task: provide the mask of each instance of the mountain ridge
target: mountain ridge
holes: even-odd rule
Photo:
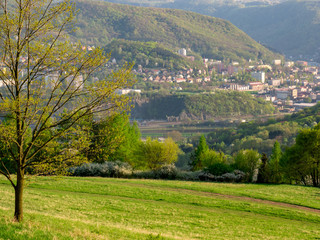
[[[171,9],[147,8],[104,2],[77,0],[76,7],[79,11],[76,17],[78,22],[75,25],[77,30],[73,35],[74,38],[82,41],[87,44],[97,44],[101,46],[108,44],[114,39],[121,39],[146,42],[151,41],[160,43],[174,51],[176,51],[181,48],[188,48],[204,57],[220,60],[261,59],[270,61],[276,57],[280,57],[256,42],[242,31],[237,28],[228,21],[187,11]]]
[[[157,4],[158,7],[165,7],[181,9],[192,11],[211,16],[219,17],[230,21],[245,32],[255,40],[270,48],[282,53],[289,57],[291,56],[295,59],[303,59],[320,61],[320,51],[318,41],[320,37],[320,1],[310,0],[295,0],[269,1],[231,1],[181,0],[176,0],[169,3]],[[108,1],[147,6],[154,1],[128,0],[104,0]]]

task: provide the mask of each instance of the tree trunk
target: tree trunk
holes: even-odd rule
[[[22,222],[23,218],[23,199],[24,181],[24,170],[18,169],[17,176],[17,182],[15,190],[15,207],[14,220],[17,222]]]

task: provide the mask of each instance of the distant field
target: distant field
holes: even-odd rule
[[[146,180],[96,178],[54,177],[34,177],[29,180],[28,187],[25,193],[25,221],[21,224],[16,224],[11,221],[13,213],[13,190],[4,178],[0,176],[0,239],[142,239],[291,239],[320,239],[320,188],[284,185],[227,184],[219,183]]]

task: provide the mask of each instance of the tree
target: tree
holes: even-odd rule
[[[154,170],[161,167],[165,165],[171,164],[177,161],[178,157],[179,149],[178,145],[170,138],[165,139],[163,143],[155,139],[147,138],[146,142],[141,142],[140,146],[136,153],[138,160],[140,161],[136,163],[138,167],[146,168]]]
[[[133,153],[140,141],[140,132],[138,127],[136,123],[130,124],[129,117],[126,112],[121,114],[117,114],[98,121],[93,121],[93,133],[91,137],[91,142],[89,154],[89,157],[92,161],[102,163],[109,160],[114,161],[118,160],[130,162],[134,155]]]
[[[50,167],[60,163],[71,165],[82,158],[77,158],[84,150],[88,148],[86,130],[77,123],[90,115],[101,113],[112,114],[126,109],[128,98],[124,96],[116,94],[116,90],[127,86],[132,78],[130,66],[128,65],[116,72],[109,74],[107,78],[102,81],[91,81],[94,72],[102,69],[108,60],[103,54],[102,50],[97,48],[92,51],[83,50],[82,46],[78,43],[73,43],[68,40],[67,32],[72,29],[72,21],[75,11],[74,4],[67,0],[63,1],[47,0],[18,0],[14,1],[2,0],[0,4],[0,54],[3,67],[0,70],[0,112],[6,115],[9,120],[1,122],[0,129],[1,155],[0,162],[0,171],[11,183],[15,192],[15,208],[14,219],[19,222],[23,220],[23,192],[25,185],[25,177],[26,169],[40,163]],[[51,149],[54,157],[40,154]],[[57,148],[55,142],[64,146],[62,149]],[[13,170],[8,169],[9,163],[14,166]],[[16,179],[12,178],[12,173],[16,173]]]
[[[270,182],[275,183],[279,183],[281,180],[281,176],[280,167],[279,163],[282,156],[282,152],[280,144],[278,141],[276,141],[272,150],[272,155],[271,153],[270,160],[268,165],[268,169]]]
[[[139,147],[141,134],[139,128],[137,124],[137,122],[130,123],[128,114],[123,114],[119,116],[120,118],[120,122],[119,127],[115,126],[116,128],[120,129],[119,133],[123,136],[123,140],[118,145],[113,154],[110,155],[110,160],[114,161],[118,160],[129,163],[133,166],[136,159],[135,153],[138,147]]]
[[[242,171],[246,173],[247,177],[247,181],[251,182],[255,180],[254,179],[255,172],[259,167],[260,154],[257,151],[253,150],[241,150],[235,155],[234,160],[234,169],[237,169]]]
[[[263,152],[261,159],[261,164],[259,168],[257,180],[258,183],[267,183],[268,181],[268,176],[269,178],[267,169],[268,167],[268,158],[266,154],[264,153]]]
[[[286,150],[282,158],[280,163],[287,177],[298,182],[302,182],[306,185],[311,184],[316,187],[320,185],[320,154],[319,150],[320,146],[320,123],[311,129],[303,129],[298,135],[296,139],[296,144]]]
[[[192,166],[192,170],[198,170],[203,168],[203,158],[204,154],[206,154],[209,150],[209,148],[206,142],[204,135],[203,134],[200,138],[199,143],[194,152],[191,156],[191,161],[190,165]]]

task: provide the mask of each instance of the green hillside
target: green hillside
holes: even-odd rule
[[[230,92],[222,91],[218,91],[213,94],[197,94],[191,95],[187,94],[179,95],[169,95],[165,96],[159,95],[154,95],[150,97],[146,97],[137,101],[134,109],[132,109],[132,117],[146,119],[165,119],[170,116],[180,117],[181,120],[195,119],[202,120],[207,120],[215,118],[250,115],[258,115],[271,114],[275,112],[275,108],[270,103],[244,92],[238,92],[234,91]]]
[[[125,62],[135,62],[135,66],[140,65],[143,67],[147,67],[152,68],[160,67],[168,69],[182,69],[188,67],[195,67],[201,68],[203,67],[202,60],[199,56],[194,62],[174,52],[169,49],[164,47],[160,44],[155,42],[148,42],[132,41],[120,39],[116,39],[104,47],[106,53],[111,53],[111,57],[122,61],[120,65]]]
[[[275,58],[275,54],[270,51],[256,42],[229,22],[227,21],[190,12],[170,9],[147,8],[104,2],[79,0],[75,3],[78,10],[76,27],[77,31],[73,33],[74,38],[88,44],[93,44],[103,46],[109,43],[114,39],[122,39],[145,42],[151,41],[161,43],[163,46],[175,51],[181,48],[189,49],[205,57],[217,59],[230,59],[234,60],[245,59],[258,59],[270,60]]]
[[[192,239],[316,239],[320,236],[319,199],[319,188],[285,185],[241,184],[147,180],[97,178],[55,177],[32,177],[29,181],[24,195],[25,199],[24,222],[19,224],[12,221],[14,209],[14,194],[12,187],[6,179],[0,176],[0,239],[29,240],[56,239],[126,239],[131,240]]]
[[[320,45],[318,40],[320,37],[320,1],[316,0],[280,0],[271,2],[260,0],[237,1],[205,0],[180,0],[170,1],[136,0],[105,0],[107,1],[146,6],[150,6],[165,7],[192,11],[211,16],[220,17],[229,21],[241,29],[254,39],[271,48],[290,56],[298,58],[302,55],[302,58],[313,58],[319,61],[319,57],[320,53],[319,49]]]
[[[288,116],[286,118],[287,121],[296,122],[302,125],[306,124],[311,126],[314,122],[319,123],[320,121],[320,105],[318,102],[318,104],[312,107],[308,108],[306,108],[298,112]]]

